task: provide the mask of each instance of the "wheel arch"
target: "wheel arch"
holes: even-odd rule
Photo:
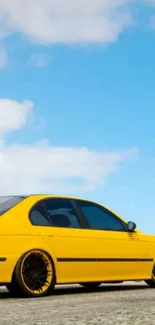
[[[11,277],[11,281],[12,281],[15,269],[19,261],[25,254],[30,252],[33,251],[38,250],[43,252],[47,254],[49,257],[53,266],[54,270],[55,282],[57,281],[57,261],[54,255],[49,252],[49,250],[44,247],[32,247],[34,248],[30,248],[23,251],[16,259],[12,272]]]

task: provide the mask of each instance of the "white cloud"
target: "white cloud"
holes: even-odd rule
[[[32,102],[27,100],[22,102],[18,102],[14,100],[4,99],[0,99],[0,138],[2,139],[6,134],[19,129],[25,126],[28,118],[31,114],[33,106]]]
[[[32,54],[30,57],[29,64],[34,67],[41,68],[42,68],[46,66],[49,64],[50,60],[48,56],[44,54]]]
[[[116,41],[120,32],[131,23],[132,17],[131,13],[128,7],[128,3],[135,0],[25,0],[0,0],[0,35],[4,36],[13,33],[21,33],[33,41],[43,44],[62,43],[66,43],[109,42]]]
[[[5,136],[11,132],[16,131],[25,126],[32,113],[33,103],[29,101],[18,102],[6,99],[0,99],[0,128],[1,138],[3,141],[0,145],[0,194],[15,194],[19,193],[48,192],[75,193],[79,192],[81,193],[94,190],[100,186],[105,182],[107,176],[114,172],[116,172],[119,167],[121,162],[134,158],[137,153],[137,149],[132,149],[120,151],[102,152],[93,151],[86,148],[58,147],[52,146],[46,141],[29,145],[18,144],[6,145],[5,140]]]

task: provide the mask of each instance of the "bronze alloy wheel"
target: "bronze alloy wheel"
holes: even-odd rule
[[[50,256],[45,252],[41,250],[33,250],[26,253],[21,257],[16,266],[13,276],[12,283],[7,286],[8,290],[15,294],[15,293],[25,295],[23,296],[36,297],[43,296],[52,292],[55,284],[55,274],[54,265]]]

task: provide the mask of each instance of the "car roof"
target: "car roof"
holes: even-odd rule
[[[87,200],[90,201],[86,198],[76,197],[75,196],[65,195],[54,194],[48,193],[35,193],[33,194],[22,194],[10,195],[12,194],[8,195],[0,195],[0,197],[19,197],[26,198],[36,196],[43,197],[47,197],[45,196],[50,197],[48,196],[52,197],[63,198],[63,197],[66,198],[79,199],[83,200]]]
[[[95,200],[82,197],[73,196],[69,195],[62,195],[51,193],[33,193],[29,194],[18,194],[10,195],[12,194],[8,195],[1,195],[0,197],[16,198],[20,198],[27,199],[25,198],[36,197],[34,196],[41,198],[52,198],[50,197],[57,198],[62,198],[66,199],[79,200],[95,203],[101,205],[103,205],[105,207],[102,203],[95,201]],[[108,210],[110,209],[106,207]]]
[[[63,195],[48,193],[32,193],[30,194],[26,194],[6,195],[0,196],[1,197],[9,197],[7,198],[19,197],[25,199],[32,198],[30,197],[35,197],[35,196],[40,199],[52,198],[61,198],[75,200],[79,200],[86,201],[92,203],[97,204],[103,207],[108,210],[108,211],[112,213],[123,221],[126,222],[126,220],[119,215],[117,213],[107,206],[100,202],[98,202],[92,199],[85,198],[73,196],[67,195]]]
[[[47,193],[35,193],[33,194],[18,194],[10,195],[12,194],[8,195],[0,195],[0,197],[9,198],[19,198],[19,197],[24,199],[25,198],[36,197],[34,196],[38,197],[47,198],[45,197],[50,198],[48,197],[58,198],[75,199],[88,201],[91,202],[95,202],[92,200],[90,200],[86,198],[78,197],[67,195],[63,195]]]

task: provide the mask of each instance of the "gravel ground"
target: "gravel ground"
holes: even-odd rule
[[[59,325],[81,325],[85,324],[90,325],[96,325],[100,324],[111,325],[122,324],[120,325],[133,324],[155,325],[155,290],[151,289],[141,282],[142,283],[125,283],[121,285],[116,285],[110,286],[106,285],[102,286],[94,292],[89,292],[79,286],[57,287],[52,296],[38,299],[26,299],[12,298],[5,288],[0,288],[0,324],[5,325],[22,325]]]

